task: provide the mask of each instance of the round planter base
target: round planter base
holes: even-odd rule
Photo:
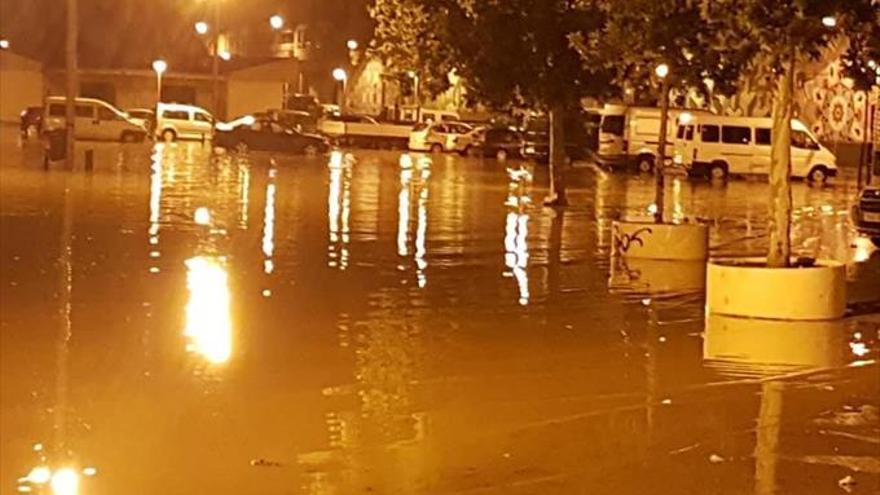
[[[706,261],[679,261],[627,258],[617,258],[612,261],[608,285],[611,292],[652,295],[661,294],[681,294],[697,292],[701,292],[705,289],[706,277]]]
[[[831,320],[843,317],[846,309],[846,274],[844,265],[834,261],[817,261],[814,267],[780,268],[767,268],[763,257],[733,260],[719,260],[708,263],[706,295],[707,312],[724,315],[783,320]]]
[[[612,225],[613,245],[613,255],[628,258],[635,258],[661,260],[694,261],[705,261],[708,257],[708,226],[699,224],[678,224],[635,222],[620,222],[615,221]]]

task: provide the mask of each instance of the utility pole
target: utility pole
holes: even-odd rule
[[[213,0],[213,25],[214,43],[212,63],[212,95],[213,97],[212,108],[215,118],[220,118],[220,105],[219,62],[220,22],[220,0]]]
[[[77,49],[78,39],[78,31],[77,0],[67,0],[67,4],[66,71],[66,98],[65,119],[66,143],[66,166],[69,170],[74,168],[75,158],[75,98],[77,97],[78,79]]]

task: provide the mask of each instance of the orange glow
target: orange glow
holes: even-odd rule
[[[228,361],[231,357],[232,345],[232,334],[230,314],[230,294],[228,286],[228,276],[224,261],[220,258],[203,256],[189,258],[185,263],[187,267],[187,284],[190,295],[186,308],[186,326],[183,334],[191,340],[186,348],[201,355],[211,363],[220,364]]]

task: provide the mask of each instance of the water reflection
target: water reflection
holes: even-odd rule
[[[266,189],[266,193],[262,239],[262,251],[264,258],[263,262],[264,266],[264,273],[268,275],[273,273],[274,269],[274,261],[273,259],[275,247],[274,236],[275,238],[275,203],[276,185],[274,181],[276,174],[276,170],[272,167],[268,173],[268,179]]]
[[[420,156],[415,160],[408,154],[403,154],[399,160],[400,170],[400,190],[398,196],[398,210],[397,255],[406,258],[410,253],[410,240],[413,244],[413,258],[416,270],[416,280],[419,288],[424,288],[427,283],[426,271],[428,264],[426,258],[426,244],[428,221],[428,215],[427,210],[429,195],[428,181],[431,175],[430,167],[432,163],[430,158],[426,156]],[[412,220],[413,200],[415,200],[415,226],[413,231]],[[407,266],[402,264],[397,266],[401,270],[406,270]]]
[[[209,256],[197,256],[186,260],[187,276],[187,286],[189,293],[189,299],[187,303],[184,334],[188,339],[187,350],[198,354],[211,363],[216,364],[225,363],[230,359],[232,350],[232,327],[230,317],[230,297],[226,264],[224,258]]]
[[[519,291],[518,301],[520,305],[528,305],[530,297],[528,273],[529,254],[528,245],[528,229],[529,219],[528,210],[531,205],[530,188],[533,176],[525,169],[508,169],[508,175],[510,179],[508,187],[508,195],[505,203],[509,209],[506,218],[504,243],[505,247],[505,264],[508,270],[503,274],[507,277],[515,277]]]
[[[350,233],[349,220],[350,216],[352,167],[354,163],[353,155],[344,155],[338,151],[334,151],[331,155],[328,165],[329,173],[328,204],[328,227],[329,233],[328,256],[328,267],[344,270],[349,266],[349,253]]]

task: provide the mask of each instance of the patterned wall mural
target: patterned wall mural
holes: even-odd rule
[[[852,81],[841,76],[841,61],[837,59],[827,64],[824,69],[815,76],[804,82],[803,86],[797,91],[795,99],[796,113],[800,119],[808,123],[813,131],[821,140],[831,142],[861,142],[870,137],[870,119],[866,120],[870,108],[868,92],[853,90]]]

